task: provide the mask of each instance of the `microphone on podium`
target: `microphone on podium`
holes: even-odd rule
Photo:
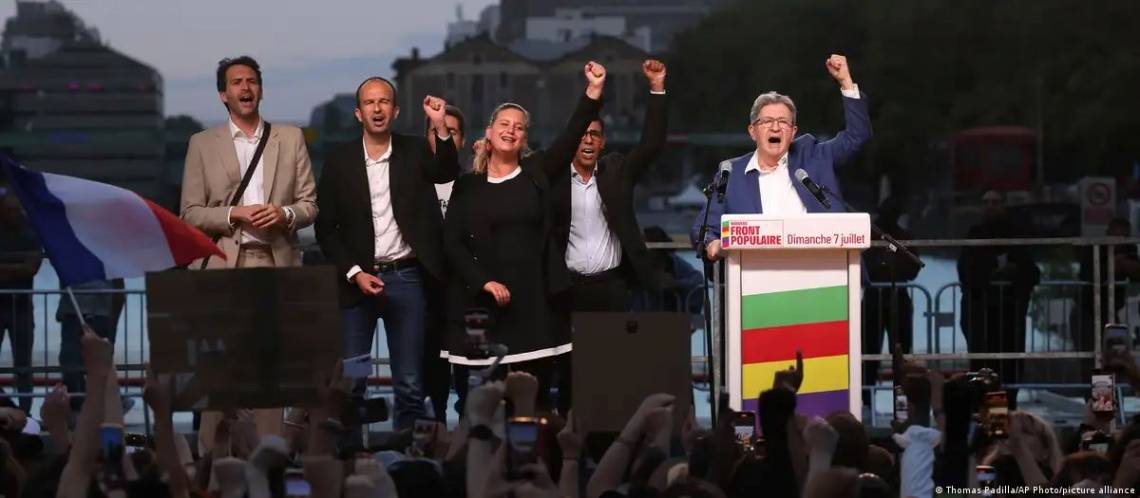
[[[832,206],[830,202],[825,195],[821,187],[812,180],[804,169],[800,168],[794,172],[794,176],[806,187],[816,200],[826,208],[830,210]]]
[[[716,193],[718,202],[723,202],[727,185],[728,179],[731,173],[732,167],[731,161],[725,160],[720,163],[718,167],[718,172],[714,180],[712,188]]]

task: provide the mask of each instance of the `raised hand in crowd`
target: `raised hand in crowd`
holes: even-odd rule
[[[93,333],[90,328],[85,327],[80,342],[84,366],[87,372],[86,397],[77,422],[71,449],[61,477],[57,496],[61,498],[77,497],[86,497],[88,485],[95,474],[98,464],[100,441],[99,432],[105,418],[106,393],[109,381],[113,381],[113,346],[106,340]]]
[[[815,473],[830,468],[832,459],[839,439],[839,434],[827,421],[819,417],[812,417],[807,423],[803,431],[803,437],[810,455],[809,460],[809,481]]]
[[[788,368],[788,369],[776,372],[774,377],[773,388],[784,388],[796,393],[802,385],[804,377],[804,365],[802,351],[796,350],[795,365]]]
[[[318,403],[309,413],[309,437],[306,447],[306,454],[302,459],[304,476],[311,486],[311,496],[315,498],[337,498],[341,496],[344,480],[343,464],[335,455],[336,441],[344,427],[339,418],[349,396],[350,381],[343,376],[343,360],[338,359],[331,371],[325,370],[317,373],[315,384],[317,389]]]
[[[1028,413],[1019,411],[1009,412],[1008,422],[1009,430],[1008,446],[1027,485],[1042,485],[1049,482],[1038,463],[1048,463],[1052,468],[1053,473],[1059,470],[1059,449],[1054,462],[1051,456],[1052,451],[1042,439],[1051,436],[1052,428],[1045,426],[1037,419]]]
[[[583,440],[582,435],[578,433],[572,410],[567,415],[566,424],[556,436],[557,441],[562,454],[562,464],[559,482],[559,490],[563,496],[572,497],[579,496],[578,487],[578,477],[579,461],[583,448]]]
[[[505,382],[505,396],[512,402],[514,410],[514,416],[527,417],[534,415],[539,386],[539,381],[535,376],[529,373],[520,371],[513,371],[507,375]]]
[[[365,498],[398,498],[396,485],[391,476],[380,462],[372,458],[355,458],[353,474],[345,481],[346,496],[352,493],[359,493],[354,489],[368,489],[370,493],[359,495]],[[349,482],[355,478],[356,482]]]
[[[646,432],[650,420],[661,416],[663,412],[672,411],[675,398],[672,394],[659,393],[648,396],[641,404],[627,423],[616,440],[608,448],[593,475],[587,485],[586,494],[588,498],[596,498],[606,491],[616,488],[620,484],[624,473],[635,455],[634,453]]]
[[[469,394],[465,405],[468,434],[486,434],[495,422],[497,414],[500,413],[505,387],[502,382],[498,381],[484,384],[472,390]],[[495,468],[493,460],[494,454],[493,441],[485,438],[472,436],[467,440],[466,481],[467,497],[481,497],[488,488],[489,475]]]
[[[70,449],[71,441],[71,434],[68,425],[68,419],[70,412],[70,399],[65,385],[57,384],[47,395],[41,408],[40,416],[44,426],[51,438],[53,450],[57,455],[66,455]]]
[[[173,405],[172,380],[169,374],[160,375],[148,368],[142,397],[154,414],[154,435],[159,466],[167,475],[171,497],[188,497],[190,490],[190,481],[178,449],[173,423]]]

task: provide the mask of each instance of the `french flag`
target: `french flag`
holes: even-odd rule
[[[139,277],[150,271],[159,271],[186,264],[209,255],[225,257],[211,239],[170,212],[133,192],[115,186],[73,177],[36,172],[22,166],[0,153],[0,167],[6,174],[63,285],[68,286],[95,280]]]

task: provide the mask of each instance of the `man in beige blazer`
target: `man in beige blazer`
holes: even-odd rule
[[[306,145],[299,127],[273,123],[265,148],[240,202],[232,208],[229,204],[250,164],[265,127],[258,110],[263,91],[259,63],[247,56],[220,60],[217,72],[217,87],[220,99],[228,111],[228,123],[198,133],[191,137],[185,163],[181,200],[181,217],[210,236],[219,237],[218,244],[227,258],[210,258],[207,269],[300,266],[302,260],[295,231],[313,223],[317,213],[315,186]],[[281,409],[255,410],[254,420],[260,436],[281,433]],[[207,449],[213,446],[215,429],[222,416],[216,412],[204,412],[198,437],[200,448]],[[202,263],[196,261],[190,268],[198,269]]]

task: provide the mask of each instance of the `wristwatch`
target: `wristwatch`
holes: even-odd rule
[[[481,425],[476,425],[469,429],[468,434],[468,439],[475,439],[488,442],[494,441],[496,437],[491,429],[487,425],[479,424]]]

